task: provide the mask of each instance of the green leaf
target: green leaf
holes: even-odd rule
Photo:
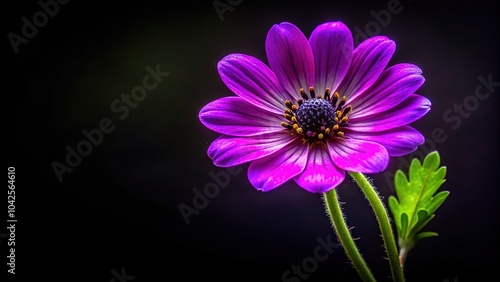
[[[434,232],[423,232],[416,235],[416,237],[417,240],[424,239],[422,238],[434,237],[438,236],[438,233]]]
[[[407,214],[403,212],[401,215],[401,234],[406,234],[408,227],[408,216]]]
[[[449,191],[443,191],[436,193],[445,181],[446,171],[446,167],[440,165],[440,157],[437,150],[428,154],[424,159],[422,163],[416,158],[412,160],[409,170],[408,176],[401,170],[396,171],[394,181],[396,192],[396,196],[391,195],[388,200],[388,204],[396,225],[399,239],[400,248],[404,248],[406,253],[413,247],[418,240],[429,237],[437,236],[437,233],[431,232],[423,232],[419,233],[435,216],[436,211],[448,197]]]
[[[430,203],[429,203],[427,207],[427,211],[430,213],[434,213],[444,201],[447,197],[448,197],[449,193],[448,191],[441,191],[433,197]]]
[[[388,197],[388,203],[389,209],[393,215],[396,214],[400,214],[399,203],[396,197],[392,195]],[[402,234],[400,229],[401,225],[401,222],[400,217],[394,217],[394,220],[396,225],[398,229],[397,230],[398,234]]]
[[[417,223],[413,227],[408,235],[408,237],[414,237],[416,233],[420,231],[428,222],[433,219],[435,215],[433,215],[435,214],[429,215],[427,211],[423,210],[419,210],[419,211],[417,214],[417,219],[418,219]]]

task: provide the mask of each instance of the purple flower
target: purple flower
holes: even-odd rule
[[[424,142],[424,137],[416,130],[408,125],[426,114],[430,109],[431,101],[414,93],[424,82],[421,70],[415,65],[404,63],[386,67],[395,50],[395,43],[387,37],[377,36],[367,39],[354,49],[351,31],[342,22],[330,22],[319,25],[312,33],[309,39],[293,24],[285,22],[272,27],[267,36],[265,46],[269,66],[257,58],[243,54],[229,54],[218,63],[218,71],[222,80],[237,96],[221,98],[211,102],[202,108],[199,114],[200,121],[208,128],[222,135],[209,146],[208,155],[218,167],[229,167],[249,162],[248,177],[252,185],[261,191],[269,191],[292,179],[301,187],[313,193],[322,193],[334,188],[345,179],[346,170],[370,174],[383,171],[387,167],[390,156],[401,156],[411,153]]]

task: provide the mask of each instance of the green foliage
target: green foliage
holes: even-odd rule
[[[394,181],[396,192],[396,196],[390,196],[388,200],[388,204],[394,220],[397,230],[400,253],[404,253],[404,257],[413,248],[418,241],[424,238],[437,236],[438,234],[434,232],[420,232],[435,216],[435,212],[439,208],[449,195],[449,191],[442,191],[436,194],[437,190],[445,181],[446,167],[440,165],[440,155],[435,151],[428,154],[424,159],[423,164],[417,159],[412,160],[409,170],[408,178],[403,171],[398,170],[395,175]]]

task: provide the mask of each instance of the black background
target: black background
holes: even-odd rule
[[[6,145],[7,165],[16,167],[16,277],[19,282],[31,277],[52,281],[113,281],[113,269],[136,277],[131,281],[202,281],[228,279],[232,281],[281,281],[283,273],[313,254],[318,239],[334,236],[320,196],[305,192],[292,182],[268,193],[257,192],[247,181],[246,165],[242,165],[224,189],[186,223],[179,209],[180,203],[193,206],[194,188],[201,189],[212,180],[210,173],[221,173],[226,170],[214,166],[205,153],[209,145],[218,135],[203,127],[197,117],[200,107],[217,98],[233,95],[221,81],[215,66],[223,56],[234,52],[250,54],[265,61],[264,43],[268,29],[284,20],[294,23],[308,36],[317,25],[327,21],[341,20],[354,31],[376,22],[372,13],[387,9],[388,1],[308,1],[268,2],[233,1],[234,7],[220,18],[212,2],[108,1],[97,3],[74,1],[59,6],[59,10],[16,54],[7,36],[10,31],[21,36],[22,17],[32,18],[41,8],[35,0],[4,8],[7,25],[4,42],[7,65],[5,69]],[[439,232],[440,236],[422,241],[409,255],[406,269],[407,281],[480,281],[483,275],[498,268],[498,156],[498,85],[491,95],[462,116],[453,112],[455,104],[473,103],[479,75],[500,82],[498,12],[493,1],[454,2],[450,4],[425,4],[421,1],[400,0],[401,10],[376,32],[394,39],[398,47],[390,63],[410,62],[419,65],[427,81],[417,92],[431,99],[432,111],[412,125],[432,140],[432,131],[441,128],[447,139],[427,144],[419,152],[437,149],[448,171],[447,182],[440,188],[452,192],[426,230]],[[349,224],[362,252],[380,281],[390,281],[390,274],[373,214],[360,190],[348,179],[338,188]],[[59,181],[51,165],[56,161],[64,165],[68,146],[75,148],[85,137],[81,131],[95,129],[103,118],[109,118],[115,127],[76,167]],[[157,66],[171,74],[122,120],[109,108],[113,101],[142,83],[146,66]],[[342,249],[338,248],[308,277],[307,281],[358,281],[358,276],[347,261]],[[382,173],[371,176],[384,199],[394,192]],[[408,157],[392,159],[388,171],[403,167]],[[2,273],[8,253],[6,238],[2,238]],[[447,120],[442,116],[451,109]]]

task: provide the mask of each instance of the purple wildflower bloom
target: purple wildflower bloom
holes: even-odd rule
[[[257,58],[243,54],[229,54],[218,63],[218,71],[222,80],[237,96],[221,98],[211,102],[202,108],[199,114],[200,121],[208,128],[222,135],[208,146],[208,155],[218,167],[227,167],[249,162],[248,177],[252,185],[261,191],[269,191],[292,179],[302,188],[313,193],[323,193],[338,186],[345,178],[346,170],[370,174],[383,171],[387,167],[390,156],[402,156],[415,151],[424,141],[424,137],[416,130],[408,125],[425,115],[430,109],[431,101],[414,93],[424,82],[421,70],[415,65],[404,63],[386,67],[395,50],[395,43],[384,36],[371,37],[354,48],[351,31],[341,22],[330,22],[319,25],[312,33],[309,39],[293,24],[285,22],[272,27],[267,36],[265,46],[269,66]]]

